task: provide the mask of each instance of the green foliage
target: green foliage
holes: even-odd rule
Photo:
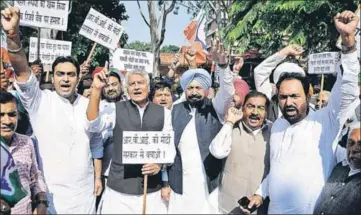
[[[282,41],[288,38],[288,43],[296,43],[302,45],[305,49],[305,55],[316,52],[331,51],[336,49],[335,44],[339,35],[333,23],[333,17],[339,12],[346,10],[356,11],[359,0],[320,0],[316,1],[312,0],[250,0],[247,1],[237,0],[230,6],[230,16],[232,21],[228,27],[224,30],[226,43],[238,42],[238,50],[242,52],[253,49],[260,49],[264,56],[268,56],[282,48],[284,45]]]
[[[139,51],[151,52],[152,51],[152,47],[151,43],[138,41],[134,41],[134,42],[129,43],[124,46],[124,48]]]
[[[121,23],[122,20],[127,20],[126,10],[123,4],[118,4],[119,0],[104,0],[100,1],[96,0],[89,0],[85,1],[81,0],[72,0],[72,10],[68,18],[68,28],[66,32],[59,31],[56,39],[61,40],[72,41],[72,56],[76,57],[81,64],[87,58],[92,47],[93,42],[90,40],[78,34],[79,31],[90,9],[93,8],[106,16],[114,19],[117,23]],[[93,58],[91,63],[94,67],[98,66],[102,66],[108,59],[108,54],[109,50],[98,44],[94,52]],[[20,27],[22,34],[22,39],[23,45],[27,53],[28,50],[29,42],[29,36],[37,37],[37,30],[32,28],[24,27]],[[119,42],[121,48],[126,42],[129,36],[124,32]]]
[[[139,51],[152,52],[152,47],[151,43],[147,42],[135,41],[130,43],[129,43],[124,46],[124,48]],[[165,45],[161,48],[160,52],[163,53],[176,53],[179,51],[179,47],[174,45]]]
[[[161,48],[160,52],[163,53],[178,53],[180,48],[178,46],[172,45],[165,45]]]

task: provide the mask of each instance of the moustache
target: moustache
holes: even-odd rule
[[[252,114],[252,115],[249,116],[249,119],[258,120],[260,120],[260,117],[257,115]]]
[[[191,95],[187,98],[192,99],[200,99],[203,97],[201,95],[195,94],[196,95]]]
[[[298,109],[296,107],[292,106],[288,106],[284,107],[284,110],[287,111],[298,111]]]
[[[6,125],[1,125],[2,130],[3,129],[7,129],[8,128],[12,130],[15,130],[15,124],[8,124]]]

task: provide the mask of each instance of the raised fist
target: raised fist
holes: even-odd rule
[[[354,14],[353,12],[349,11],[345,11],[340,14],[339,12],[334,18],[335,25],[338,31],[341,35],[342,36],[352,36],[354,35],[359,21],[359,17]]]
[[[10,7],[8,8],[3,9],[5,10],[1,10],[1,24],[3,29],[7,35],[8,36],[16,36],[19,30],[19,8],[14,7]]]

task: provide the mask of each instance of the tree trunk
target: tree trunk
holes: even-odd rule
[[[153,61],[153,72],[152,70],[153,77],[158,77],[160,73],[158,68],[159,64],[160,52],[160,48],[158,44],[159,39],[158,30],[158,26],[156,14],[156,1],[150,0],[148,0],[148,7],[149,17],[150,31],[151,39],[152,51],[154,56]]]

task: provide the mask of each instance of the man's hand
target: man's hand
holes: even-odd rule
[[[304,51],[302,47],[298,45],[294,44],[290,44],[292,45],[289,45],[282,49],[282,50],[278,53],[285,56],[297,56],[301,55]]]
[[[349,47],[355,44],[355,32],[359,21],[359,17],[354,14],[353,12],[349,11],[345,11],[340,14],[339,12],[334,18],[335,25],[342,38],[342,44],[345,46]]]
[[[106,85],[107,81],[107,75],[109,70],[108,69],[108,62],[106,62],[104,67],[103,67],[102,71],[99,72],[95,74],[92,84],[92,90],[99,90],[99,91],[103,89]]]
[[[17,35],[19,31],[19,8],[13,7],[9,7],[11,8],[6,8],[3,10],[1,10],[1,21],[2,27],[8,37],[12,37]]]
[[[0,62],[0,88],[1,90],[5,90],[6,91],[9,85],[9,81],[7,77],[6,76],[5,71],[3,67],[3,62]]]
[[[161,169],[161,165],[157,164],[144,164],[142,167],[142,174],[145,175],[154,175],[158,174]]]
[[[80,73],[81,77],[87,74],[88,73],[89,73],[90,66],[90,62],[86,61],[84,61],[80,66]]]
[[[170,186],[166,186],[168,187],[163,187],[161,190],[161,194],[162,200],[167,201],[169,201],[171,192],[171,190]]]
[[[101,193],[103,189],[102,182],[100,178],[96,178],[95,180],[94,189],[94,196],[99,196]]]
[[[172,60],[172,62],[170,66],[170,70],[171,69],[174,71],[176,71],[180,65],[179,54],[175,54]]]
[[[47,214],[47,207],[43,204],[38,204],[38,206],[36,208],[36,214]]]
[[[220,64],[222,65],[227,64],[227,58],[223,45],[218,37],[212,40],[212,59],[215,63]]]
[[[189,65],[189,67],[193,69],[193,68],[197,68],[196,59],[196,50],[194,48],[190,48],[192,49],[189,49],[185,55],[185,57]]]
[[[233,73],[234,73],[238,74],[243,66],[244,62],[244,61],[243,57],[235,57],[235,61],[233,67],[233,71],[232,69]]]
[[[263,199],[262,197],[258,195],[255,195],[250,198],[249,197],[250,202],[248,206],[248,208],[252,208],[255,204],[258,209],[263,203]],[[244,213],[246,214],[250,214],[250,211],[249,210],[244,208],[241,205],[240,208],[243,212]]]
[[[233,123],[233,125],[237,122],[242,119],[243,115],[243,114],[242,110],[239,110],[234,107],[232,107],[228,109],[227,118],[227,122],[229,122]]]

